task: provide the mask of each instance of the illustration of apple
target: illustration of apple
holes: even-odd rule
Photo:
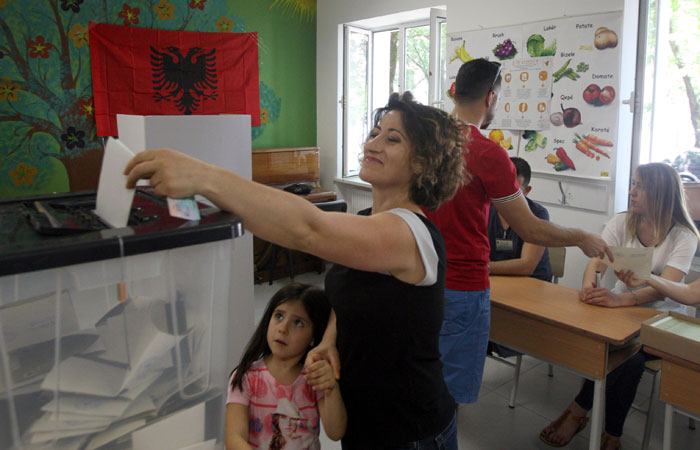
[[[593,104],[598,100],[601,93],[600,87],[596,84],[591,84],[587,86],[583,93],[583,98],[586,103]]]
[[[599,100],[604,104],[609,104],[613,102],[615,98],[615,91],[613,87],[609,86],[605,86],[600,92],[599,96]]]

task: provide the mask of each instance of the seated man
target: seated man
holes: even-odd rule
[[[552,281],[552,272],[549,260],[548,251],[545,247],[525,242],[519,237],[495,208],[491,207],[489,216],[488,227],[490,250],[489,274],[494,275],[526,275],[546,281]],[[517,178],[530,209],[535,216],[544,220],[549,220],[549,213],[544,207],[528,198],[527,194],[533,189],[529,185],[531,174],[530,166],[524,159],[512,156],[511,160],[516,168]],[[504,347],[489,342],[488,353],[496,352],[503,357],[514,356],[520,354]]]

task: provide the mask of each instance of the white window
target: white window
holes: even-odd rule
[[[635,115],[635,143],[636,159],[639,164],[662,161],[670,162],[680,173],[686,172],[686,177],[700,177],[700,47],[697,43],[700,39],[700,3],[696,0],[645,0],[640,5],[640,27],[638,49],[637,84],[636,89],[641,95]]]
[[[425,12],[425,19],[386,23],[381,20],[371,20],[344,26],[343,87],[343,159],[343,176],[354,176],[360,171],[358,157],[372,125],[373,111],[385,105],[391,93],[409,90],[417,101],[435,106],[444,105],[446,77],[445,48],[446,18],[443,10],[433,9]]]

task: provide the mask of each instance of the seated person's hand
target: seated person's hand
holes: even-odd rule
[[[627,286],[631,288],[635,288],[646,284],[646,281],[635,277],[634,272],[627,270],[622,270],[620,271],[614,271],[615,275]]]
[[[315,353],[306,359],[305,369],[306,371],[305,378],[308,384],[316,391],[324,390],[328,393],[334,389],[337,383],[332,366],[327,360],[323,359],[319,353]]]
[[[590,283],[592,284],[583,287],[579,292],[579,300],[583,302],[588,294],[594,289],[596,288],[594,283]]]
[[[585,303],[598,306],[613,307],[622,306],[622,299],[616,294],[605,288],[584,288],[579,294],[581,300]],[[584,293],[582,298],[581,293]]]

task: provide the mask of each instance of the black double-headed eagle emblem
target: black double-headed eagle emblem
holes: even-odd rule
[[[153,96],[157,103],[162,100],[169,101],[174,98],[176,107],[185,114],[189,115],[200,106],[200,100],[217,98],[216,57],[216,48],[206,53],[203,49],[196,47],[190,48],[183,57],[180,48],[169,46],[161,51],[151,46],[151,62],[153,81],[155,92]]]

